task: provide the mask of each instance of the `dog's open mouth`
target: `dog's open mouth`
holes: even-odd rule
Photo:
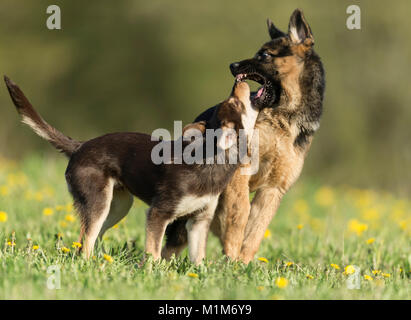
[[[252,80],[262,85],[255,92],[251,92],[250,97],[251,102],[256,106],[261,108],[261,107],[265,106],[270,103],[273,97],[273,87],[272,83],[260,74],[255,72],[250,73],[241,73],[236,75],[236,81]]]

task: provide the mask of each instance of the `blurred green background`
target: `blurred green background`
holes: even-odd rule
[[[321,55],[326,70],[327,84],[322,123],[306,162],[302,179],[313,179],[323,184],[338,184],[385,190],[404,195],[410,193],[411,167],[411,92],[410,88],[411,34],[409,19],[411,4],[408,0],[401,0],[390,3],[372,0],[364,1],[345,0],[257,1],[128,0],[110,1],[58,1],[2,0],[0,6],[0,72],[18,83],[44,118],[65,133],[77,139],[88,139],[108,132],[123,131],[138,131],[150,133],[160,127],[172,130],[174,120],[191,121],[202,111],[224,99],[230,91],[233,80],[228,67],[231,62],[253,56],[257,50],[268,38],[265,21],[269,16],[279,28],[286,30],[290,14],[297,7],[302,8],[314,34],[316,51]],[[45,142],[20,124],[5,87],[1,84],[0,95],[0,156],[20,159],[33,153],[43,153],[47,157],[61,157]],[[362,30],[348,30],[346,26],[346,7],[352,4],[360,5],[362,13]],[[62,15],[62,30],[47,30],[46,25],[46,7],[52,4],[60,5]]]

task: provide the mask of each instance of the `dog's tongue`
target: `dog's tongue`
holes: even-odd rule
[[[263,93],[264,87],[261,87],[257,92],[255,96],[255,98],[257,98],[261,97],[261,96]]]

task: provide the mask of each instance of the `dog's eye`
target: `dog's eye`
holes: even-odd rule
[[[270,53],[264,52],[262,53],[258,56],[259,61],[260,60],[264,60],[270,57],[272,55],[268,54]]]

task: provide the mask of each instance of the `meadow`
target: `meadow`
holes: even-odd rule
[[[186,251],[178,258],[157,263],[148,262],[142,267],[137,267],[142,257],[144,244],[145,204],[136,199],[128,216],[105,234],[103,242],[88,261],[82,258],[78,250],[79,221],[74,211],[64,178],[65,162],[63,158],[51,158],[34,154],[19,162],[0,158],[0,299],[410,299],[411,254],[410,249],[411,221],[411,201],[385,191],[357,189],[349,186],[329,186],[305,179],[299,180],[284,199],[280,208],[265,234],[264,239],[254,261],[248,265],[227,260],[222,254],[220,244],[214,236],[209,236],[207,259],[202,265],[195,266],[189,262]]]

